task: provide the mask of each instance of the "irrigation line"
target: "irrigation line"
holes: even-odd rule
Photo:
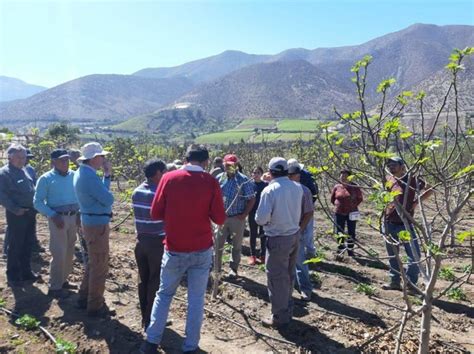
[[[52,341],[55,346],[57,345],[57,342],[54,336],[44,327],[40,325],[38,328],[42,331],[43,335],[44,333],[48,339]],[[1,310],[10,316],[17,318],[18,318],[22,317],[18,314],[14,312],[9,310],[2,307],[0,307]]]
[[[277,341],[290,345],[295,346],[298,344],[279,338],[263,333],[259,332],[252,328],[242,324],[219,313],[211,310],[204,306],[204,310],[209,313],[214,315],[227,321],[237,326],[250,332],[256,337],[264,337]],[[174,296],[174,299],[186,303],[187,301],[178,297]]]

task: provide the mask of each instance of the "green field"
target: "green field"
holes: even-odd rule
[[[234,142],[232,143],[237,143],[244,139],[244,141],[248,141],[248,140],[252,135],[254,131],[250,131],[228,130],[228,131],[213,133],[200,136],[196,138],[196,143],[205,144],[224,144]]]
[[[243,140],[252,143],[260,143],[264,141],[270,142],[277,141],[291,141],[301,139],[307,141],[313,138],[313,133],[317,128],[317,120],[291,119],[249,119],[243,121],[234,128],[226,131],[208,134],[200,136],[196,139],[196,143],[211,144],[216,144],[237,143]]]
[[[311,132],[315,130],[317,121],[315,120],[294,120],[287,119],[280,121],[277,123],[277,127],[279,131],[283,131],[288,132],[288,131],[297,132]]]

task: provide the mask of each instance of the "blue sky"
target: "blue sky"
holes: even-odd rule
[[[50,87],[81,76],[96,73],[108,73],[129,74],[146,67],[173,66],[231,49],[258,54],[274,54],[286,49],[300,47],[311,49],[325,47],[359,44],[379,36],[405,28],[414,23],[428,23],[440,25],[455,24],[474,24],[474,0],[465,1],[435,0],[392,1],[386,0],[368,1],[364,0],[354,1],[304,1],[300,0],[282,1],[263,0],[175,1],[151,1],[129,0],[116,1],[68,0],[47,1],[0,0],[0,75],[16,77],[31,83]]]

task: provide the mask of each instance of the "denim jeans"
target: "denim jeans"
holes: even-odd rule
[[[308,234],[312,235],[312,225],[311,221],[299,237],[299,244],[297,257],[296,268],[296,278],[299,289],[300,292],[304,292],[306,294],[310,294],[313,287],[310,278],[309,269],[308,265],[303,263],[306,259],[305,250],[305,241],[307,240]]]
[[[303,239],[303,245],[306,253],[315,254],[316,254],[316,249],[314,245],[313,233],[314,231],[314,218],[312,218],[309,222],[303,234],[304,238]],[[300,249],[302,245],[300,243]]]
[[[408,258],[408,265],[406,273],[409,280],[414,284],[416,284],[418,280],[419,272],[418,264],[414,263],[419,261],[420,257],[420,249],[416,234],[412,226],[410,227],[411,239],[409,242],[402,242]],[[399,265],[395,255],[395,251],[399,250],[397,246],[386,243],[386,247],[389,258],[390,269],[389,273],[392,283],[400,284],[401,279]],[[386,231],[393,239],[398,240],[398,232],[406,230],[404,225],[396,224],[385,222]]]
[[[184,274],[187,272],[188,301],[185,337],[182,350],[187,351],[197,350],[200,338],[200,332],[203,320],[205,292],[207,287],[213,252],[213,247],[203,251],[186,253],[165,251],[163,256],[161,268],[160,287],[155,297],[151,315],[151,319],[150,324],[146,331],[147,341],[151,343],[158,344],[161,342],[167,319],[170,305],[177,288]]]

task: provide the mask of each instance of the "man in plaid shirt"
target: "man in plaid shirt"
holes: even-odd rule
[[[227,218],[223,226],[218,230],[216,238],[217,249],[216,252],[217,256],[216,262],[217,270],[220,271],[222,266],[222,258],[224,245],[229,236],[232,241],[232,250],[229,275],[231,277],[238,277],[237,273],[241,258],[242,243],[245,225],[245,220],[255,204],[255,192],[250,179],[238,171],[237,166],[239,161],[236,155],[228,154],[223,159],[225,171],[216,177],[221,187],[222,191]]]

